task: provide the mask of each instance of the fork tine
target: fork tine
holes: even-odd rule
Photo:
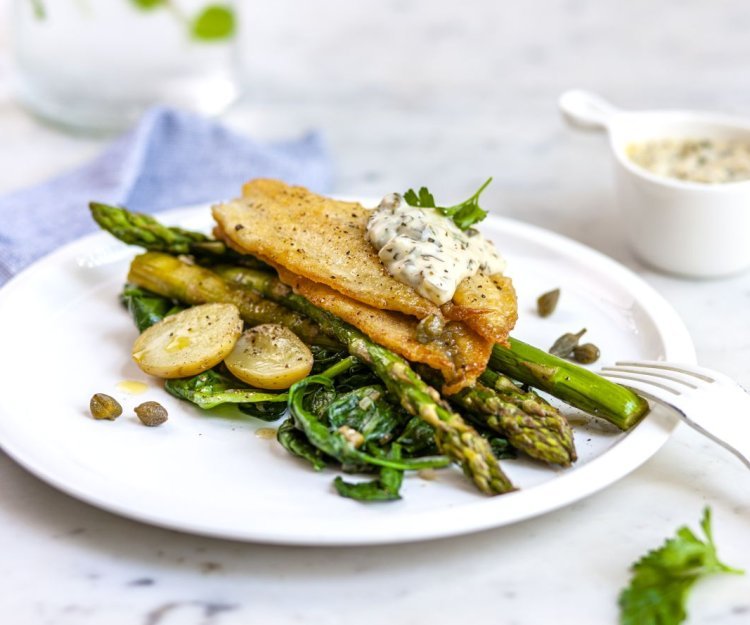
[[[687,375],[693,376],[707,382],[711,383],[716,381],[716,377],[714,373],[709,371],[704,368],[695,365],[660,361],[645,361],[619,361],[615,363],[617,366],[640,367],[647,367],[681,373]]]
[[[679,396],[681,394],[679,390],[662,383],[647,375],[625,373],[617,371],[603,371],[599,372],[603,377],[612,378],[621,383],[639,392],[661,399],[664,394],[658,390],[665,391],[675,396]]]
[[[601,375],[621,383],[649,399],[655,400],[668,406],[678,413],[684,422],[732,452],[750,468],[750,423],[747,419],[747,412],[750,407],[750,397],[742,387],[724,374],[690,365],[676,365],[662,361],[619,361],[615,367],[603,367]],[[694,385],[692,390],[685,385],[686,381],[675,376],[689,375]],[[732,406],[732,410],[722,409],[722,406]]]
[[[658,368],[634,367],[619,366],[609,366],[603,367],[601,371],[621,372],[641,375],[646,375],[671,381],[693,389],[697,389],[698,385],[694,383],[695,378],[691,378],[693,381],[689,381],[677,375],[672,374],[667,370]]]

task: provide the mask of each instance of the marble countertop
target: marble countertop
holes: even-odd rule
[[[645,108],[669,106],[719,110],[750,116],[750,83],[741,81],[750,51],[750,6],[738,0],[704,3],[593,0],[535,0],[524,3],[479,2],[457,7],[456,3],[394,0],[366,5],[336,0],[308,4],[286,0],[256,5],[247,26],[247,97],[224,117],[229,124],[262,137],[291,136],[313,126],[323,130],[337,163],[337,193],[371,195],[427,183],[443,196],[459,198],[490,174],[496,177],[485,198],[498,213],[549,228],[594,247],[628,266],[661,292],[683,318],[692,335],[700,363],[724,371],[750,388],[750,273],[714,281],[689,281],[653,273],[633,258],[622,239],[605,140],[597,134],[578,134],[565,128],[556,112],[556,97],[565,89],[576,85],[598,91],[624,107]],[[451,623],[466,621],[510,624],[600,624],[617,622],[617,594],[627,581],[629,564],[684,524],[696,527],[703,507],[710,504],[721,555],[731,564],[750,570],[750,473],[737,459],[683,426],[649,462],[606,490],[568,507],[516,525],[461,537],[416,544],[365,548],[285,548],[201,538],[139,524],[86,505],[45,485],[0,452],[0,612],[11,625],[141,624],[146,625],[312,624]],[[34,120],[12,100],[8,88],[7,28],[0,38],[0,193],[34,183],[86,161],[103,147],[105,140],[67,135]],[[691,595],[689,623],[744,624],[750,622],[750,576],[726,576],[702,582]]]

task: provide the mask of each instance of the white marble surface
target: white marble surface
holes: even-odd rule
[[[586,86],[628,107],[673,106],[721,110],[750,116],[750,84],[746,79],[750,6],[738,0],[697,1],[535,0],[526,3],[398,1],[358,3],[335,0],[307,3],[282,0],[248,7],[246,59],[249,97],[226,117],[230,123],[264,137],[290,135],[310,126],[320,127],[328,138],[338,167],[337,192],[370,195],[427,183],[442,196],[460,197],[490,173],[496,177],[486,199],[500,213],[551,228],[607,253],[638,272],[674,305],[691,331],[701,363],[725,371],[750,388],[750,274],[709,282],[692,282],[655,274],[633,259],[622,241],[604,139],[565,130],[555,110],[556,95],[570,86]],[[617,621],[616,597],[627,578],[627,565],[683,523],[696,525],[703,505],[712,505],[720,552],[730,563],[750,570],[750,473],[733,457],[682,427],[653,459],[614,486],[573,506],[514,526],[454,539],[391,547],[336,549],[283,548],[204,539],[141,525],[89,507],[44,485],[0,453],[0,608],[4,624],[128,624],[169,625],[396,623],[604,624]],[[102,147],[102,140],[69,136],[35,122],[8,97],[7,27],[0,36],[0,192],[31,184],[85,161]],[[750,577],[724,576],[700,584],[690,599],[691,623],[744,624],[750,622]]]

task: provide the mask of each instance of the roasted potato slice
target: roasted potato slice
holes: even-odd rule
[[[144,372],[162,378],[181,378],[199,374],[218,364],[231,352],[242,333],[243,326],[238,307],[232,304],[212,303],[193,307],[167,317],[144,331],[133,344],[132,358]]]
[[[285,389],[309,374],[313,364],[313,356],[308,347],[288,328],[275,324],[264,324],[252,328],[243,333],[224,362],[228,369],[239,379],[255,387],[265,389]]]

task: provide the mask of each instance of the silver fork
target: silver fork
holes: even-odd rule
[[[634,390],[649,399],[665,404],[675,410],[686,423],[732,452],[750,468],[750,394],[726,375],[698,366],[659,361],[623,361],[611,366],[603,367],[600,374]]]

